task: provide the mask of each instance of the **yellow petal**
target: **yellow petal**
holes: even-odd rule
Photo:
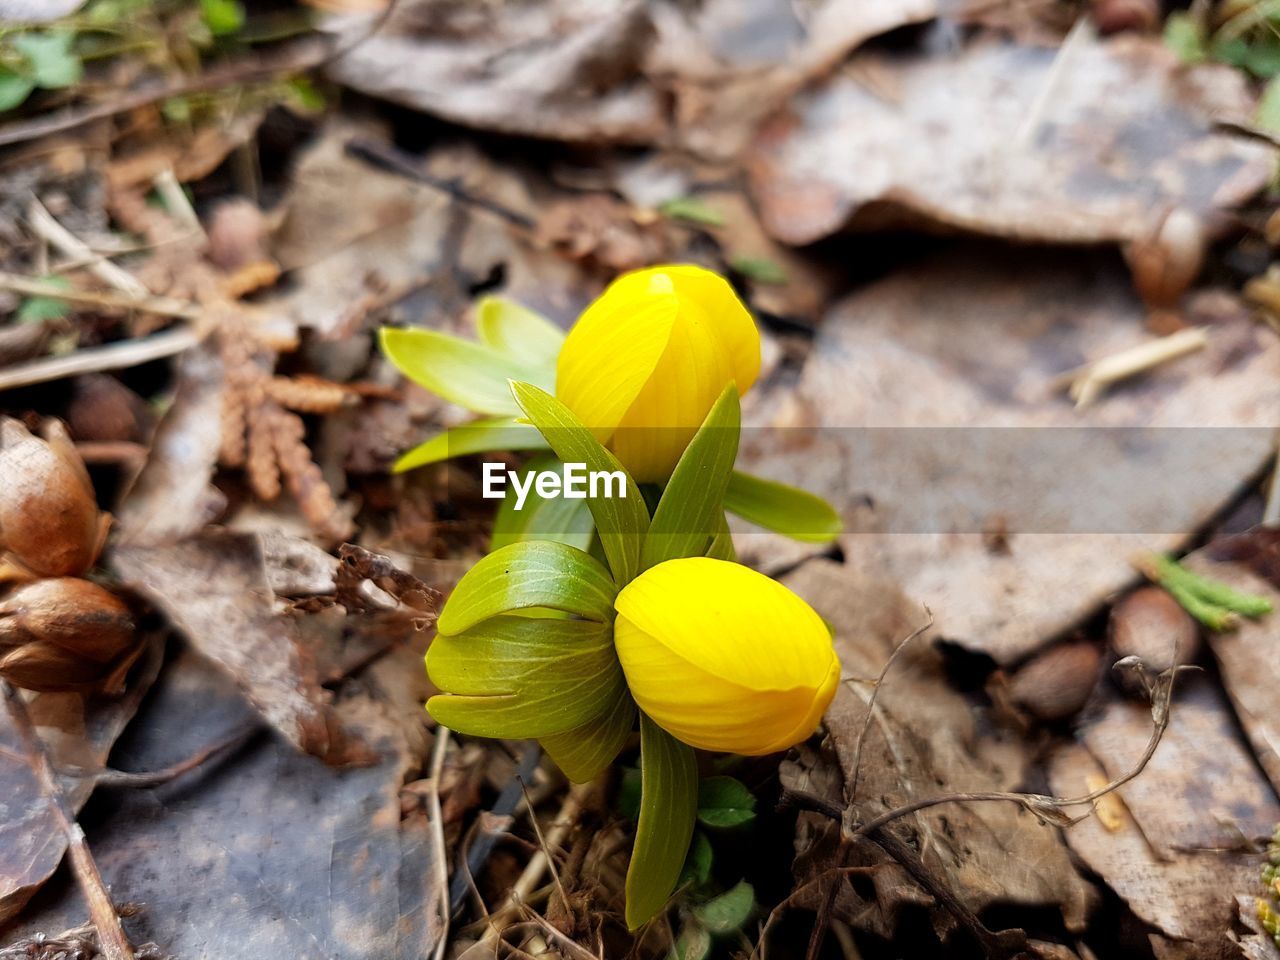
[[[654,285],[653,271],[640,271],[619,277],[581,316],[567,336],[558,359],[556,395],[602,442],[607,441],[623,415],[648,380],[666,347],[679,306],[671,283]]]
[[[674,736],[698,748],[754,755],[777,752],[811,734],[834,693],[840,670],[826,625],[804,601],[777,582],[738,564],[707,558],[689,558],[658,564],[628,585],[616,599],[615,646],[630,688],[639,706]]]

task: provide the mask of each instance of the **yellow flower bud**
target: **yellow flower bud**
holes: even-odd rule
[[[760,337],[751,316],[725,279],[709,271],[689,265],[665,265],[622,275],[586,309],[567,336],[557,362],[557,396],[601,441],[610,447],[638,482],[658,482],[668,478],[685,447],[727,384],[734,382],[741,396],[753,385],[760,368]]]
[[[649,717],[679,739],[699,749],[761,756],[782,750],[809,737],[833,697],[841,670],[825,623],[805,601],[774,580],[739,564],[702,557],[671,560],[654,566],[627,585],[616,597],[615,647],[634,700]]]

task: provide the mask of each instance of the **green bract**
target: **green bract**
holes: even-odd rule
[[[579,782],[593,779],[612,762],[634,731],[637,713],[613,646],[614,601],[617,591],[650,565],[725,549],[723,502],[738,444],[739,407],[736,389],[727,387],[682,456],[651,518],[642,495],[629,475],[624,497],[586,499],[607,566],[575,544],[546,540],[513,540],[482,559],[458,583],[440,616],[426,662],[431,679],[445,693],[431,698],[427,707],[437,721],[464,734],[504,738],[537,738],[570,778]],[[640,713],[642,795],[636,842],[627,881],[627,924],[634,929],[654,915],[671,896],[685,862],[700,804],[694,751]],[[596,469],[621,470],[615,458],[552,396],[529,383],[515,382],[509,387],[522,413],[560,458]],[[537,524],[537,511],[524,522]]]

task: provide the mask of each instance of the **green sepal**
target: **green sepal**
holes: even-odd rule
[[[706,556],[731,562],[737,562],[738,558],[731,533],[723,510],[719,515],[715,533],[708,546]]]
[[[561,734],[541,737],[541,744],[551,758],[572,782],[583,783],[591,781],[610,765],[624,746],[634,727],[637,712],[634,702],[628,692],[618,697],[612,708],[584,725]]]
[[[723,515],[723,502],[737,452],[740,433],[740,406],[736,386],[728,384],[683,452],[655,510],[641,556],[641,570],[671,559],[704,555]]]
[[[589,505],[585,499],[570,499],[565,497],[543,498],[537,494],[536,485],[530,484],[522,510],[515,510],[516,492],[510,485],[494,517],[490,550],[495,550],[512,543],[528,540],[552,540],[587,551],[594,534],[594,523]],[[533,458],[521,471],[521,477],[545,471],[557,471],[563,478],[563,465],[550,454]],[[534,428],[526,424],[525,428],[535,435],[540,443],[546,443]]]
[[[674,738],[641,712],[640,716],[642,795],[634,848],[626,880],[626,925],[633,931],[652,918],[664,907],[675,888],[690,846],[697,809],[697,766],[693,749]]]
[[[521,541],[501,548],[483,557],[462,578],[454,589],[438,619],[437,632],[442,635],[458,634],[489,618],[523,609],[538,607],[558,610],[600,623],[611,622],[616,588],[606,569],[596,560],[582,550],[555,541]]]
[[[423,443],[402,455],[391,468],[394,474],[457,457],[492,451],[541,450],[548,448],[546,442],[536,429],[527,424],[517,422],[514,418],[497,418],[476,421],[449,429],[433,436]]]
[[[527,365],[554,369],[565,338],[565,332],[540,314],[514,301],[494,296],[487,296],[480,301],[477,308],[477,332],[483,343]]]
[[[640,572],[640,553],[644,536],[649,528],[649,516],[642,496],[635,482],[618,461],[590,432],[564,404],[535,385],[513,381],[511,390],[517,402],[533,425],[541,432],[559,459],[566,463],[583,463],[588,471],[621,472],[625,478],[625,496],[617,498],[592,497],[587,500],[594,519],[598,536],[619,589]]]
[[[625,679],[613,649],[611,625],[587,621],[506,616],[492,618],[461,634],[436,636],[427,652],[426,663],[430,680],[446,694],[431,697],[426,709],[438,723],[468,735],[502,739],[544,738],[583,726],[613,707],[617,700],[626,696]]]
[[[754,524],[801,542],[823,544],[832,542],[842,531],[842,521],[832,506],[824,499],[800,489],[744,473],[735,471],[729,481],[724,500],[725,509]]]
[[[532,381],[554,387],[554,372],[528,366],[488,346],[433,330],[383,327],[380,332],[380,341],[383,352],[406,377],[449,401],[476,412],[500,416],[516,415],[519,411],[508,386],[510,380]]]

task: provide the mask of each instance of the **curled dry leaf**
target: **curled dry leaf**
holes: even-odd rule
[[[254,534],[210,533],[165,547],[121,546],[113,551],[110,563],[123,582],[155,602],[198,650],[232,676],[261,715],[294,746],[336,765],[369,760],[368,747],[345,733],[332,708],[329,694],[321,686],[309,649],[300,642],[294,622],[275,610],[261,543]]]
[[[6,418],[0,421],[0,540],[9,559],[34,574],[44,576],[65,576],[83,573],[95,563],[111,518],[99,512],[94,491],[83,463],[59,422],[50,423],[47,440],[32,435],[20,422]]]
[[[752,159],[752,184],[768,230],[786,243],[808,244],[843,228],[917,222],[1024,240],[1089,243],[1135,240],[1146,228],[1151,210],[1179,207],[1208,222],[1264,186],[1271,171],[1270,148],[1215,132],[1214,122],[1224,116],[1249,117],[1254,107],[1241,73],[1222,66],[1183,67],[1158,38],[1126,34],[1101,42],[1081,42],[1060,50],[993,42],[973,44],[955,58],[921,53],[857,56],[826,85],[802,94],[760,134]]]

